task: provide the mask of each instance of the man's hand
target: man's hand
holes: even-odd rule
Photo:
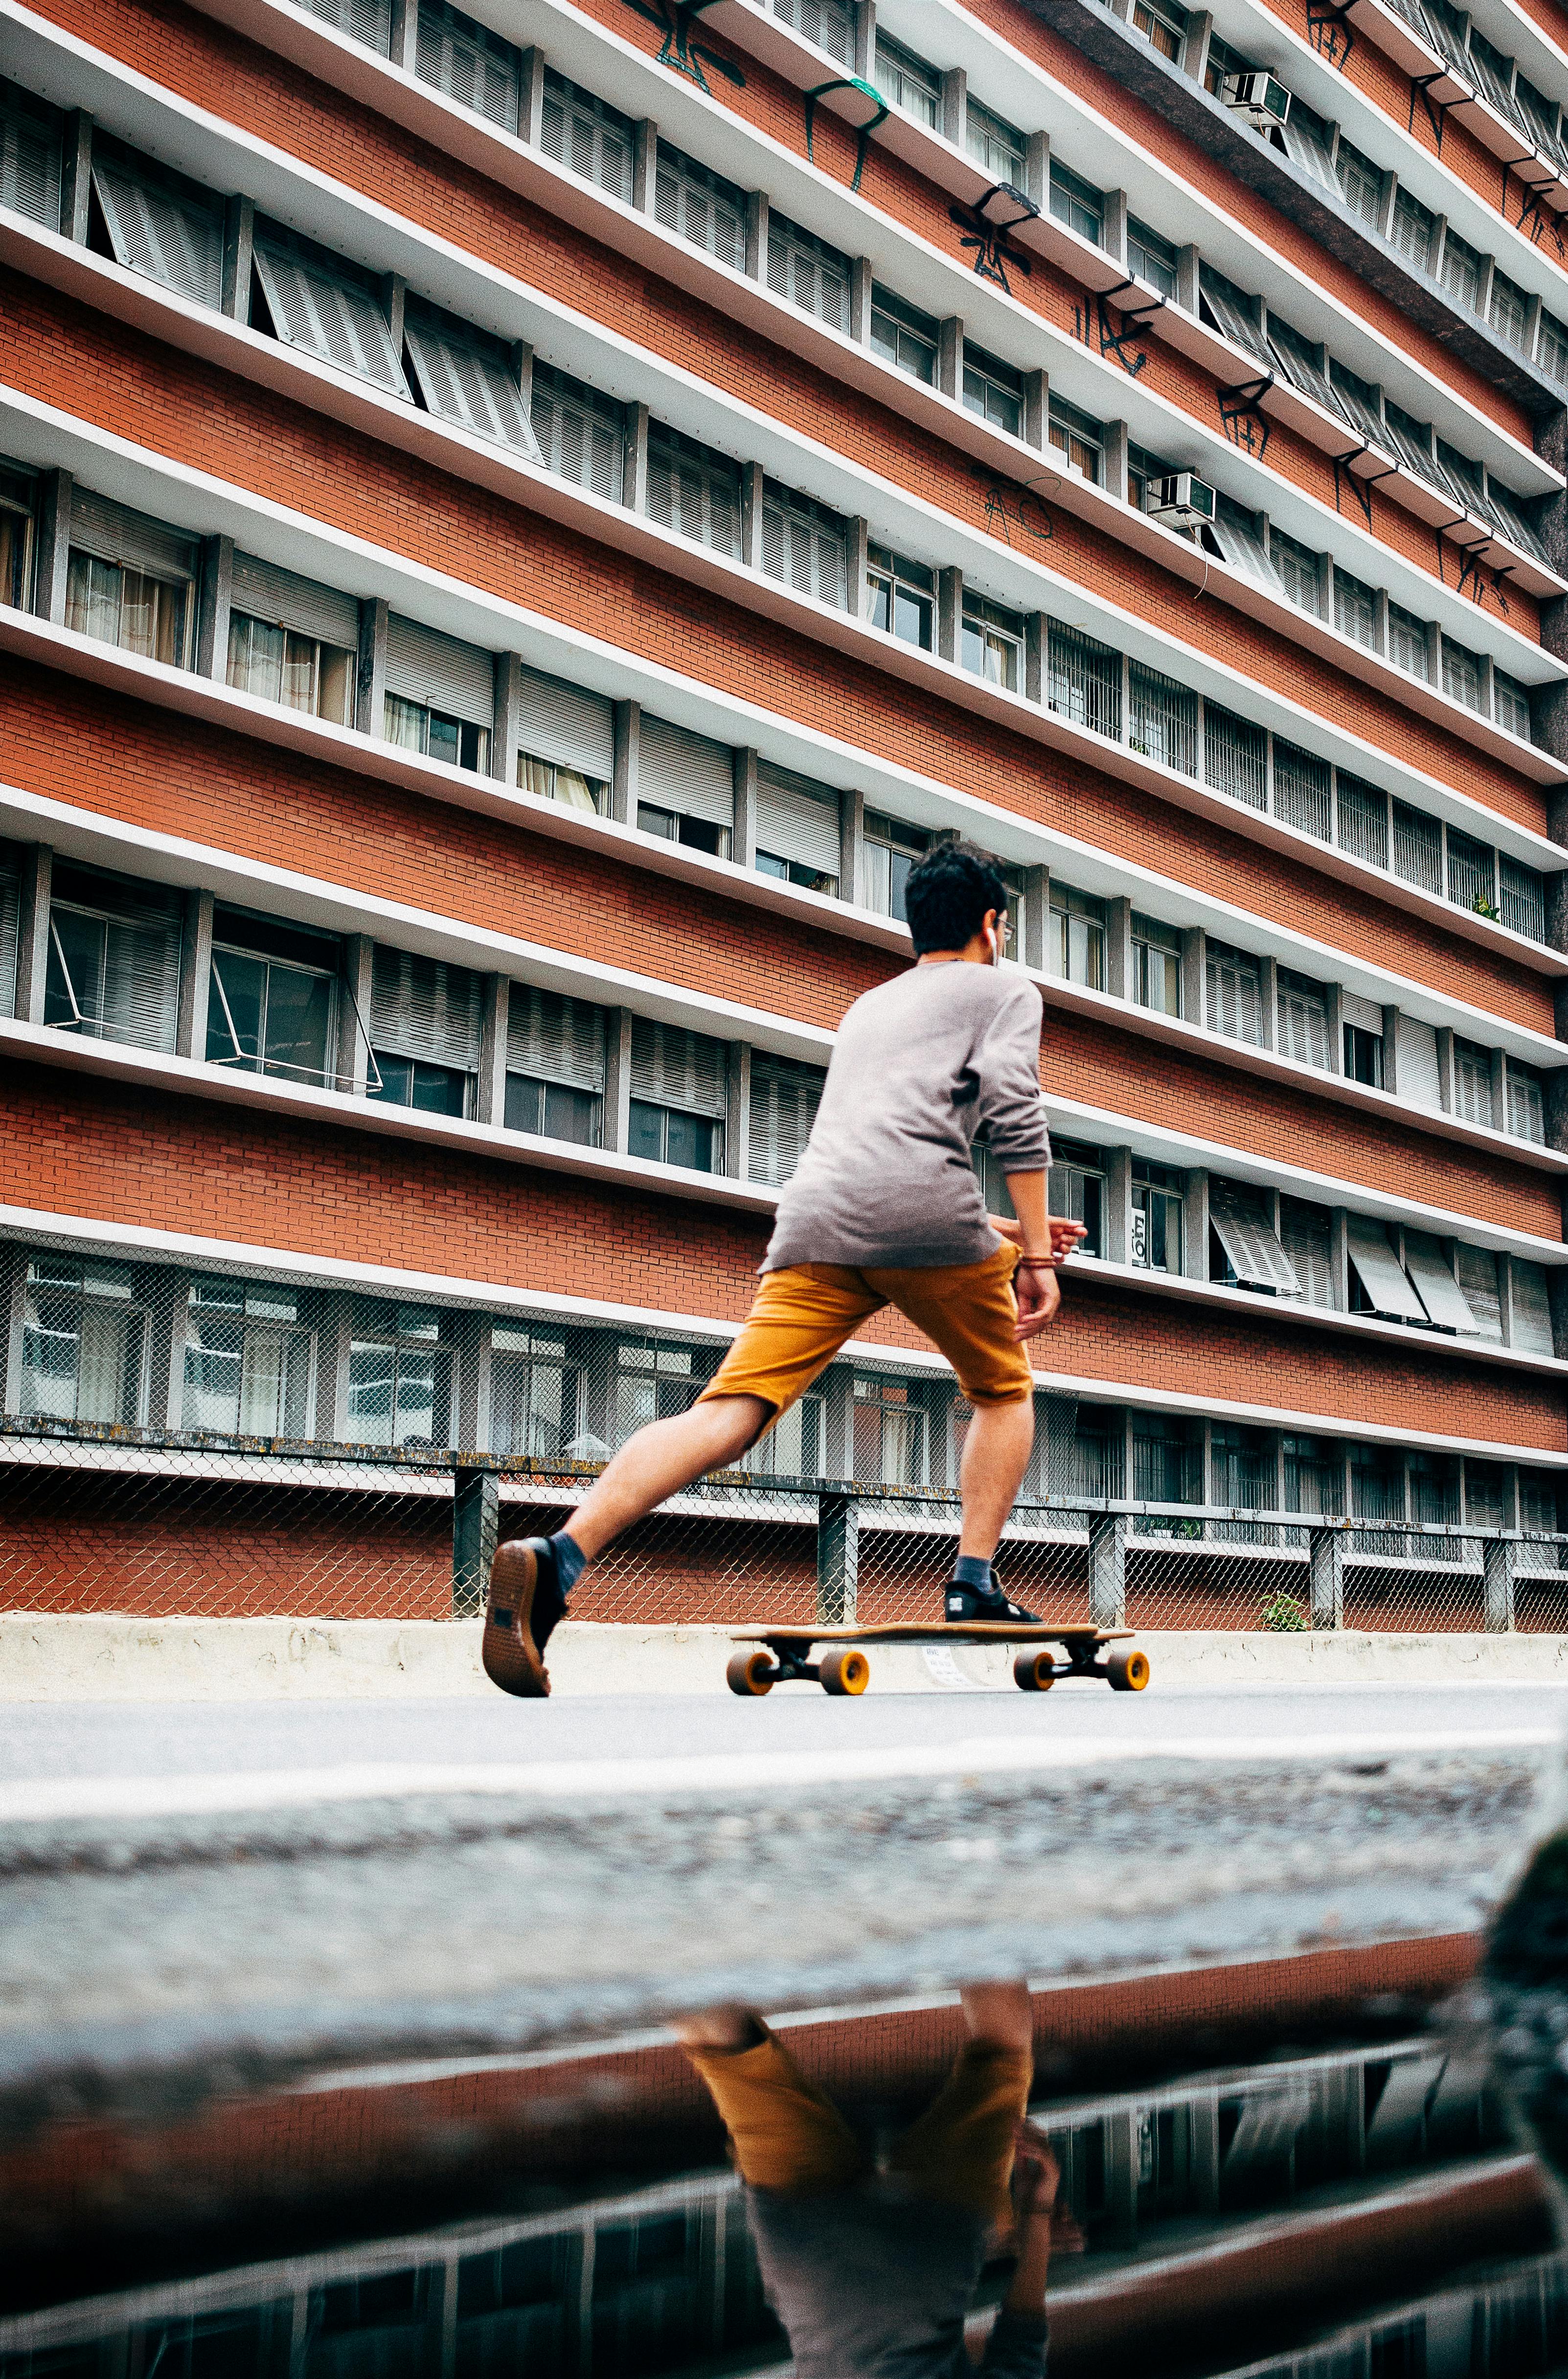
[[[1070,2214],[1057,2208],[1061,2172],[1044,2133],[1024,2119],[1016,2131],[1012,2188],[1016,2215],[1014,2246],[1018,2260],[1004,2304],[1007,2311],[1035,2316],[1043,2311],[1052,2248],[1076,2252],[1083,2247],[1082,2232]]]
[[[1061,1289],[1053,1258],[1040,1257],[1022,1261],[1013,1278],[1018,1317],[1013,1334],[1015,1342],[1023,1343],[1038,1335],[1051,1323],[1061,1304]]]
[[[1087,1228],[1083,1223],[1052,1216],[1048,1220],[1051,1259],[1059,1267],[1074,1252],[1079,1243],[1087,1237]],[[1017,1246],[1023,1246],[1023,1226],[1017,1219],[992,1215],[987,1217],[998,1236]]]

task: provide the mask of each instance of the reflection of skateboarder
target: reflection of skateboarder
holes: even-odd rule
[[[963,2333],[988,2245],[1009,2238],[1019,2258],[981,2364],[990,2379],[1041,2379],[1047,2353],[1044,2294],[1051,2248],[1082,2246],[1076,2224],[1055,2208],[1059,2172],[1044,2137],[1023,2120],[1032,2071],[1031,2013],[1023,1984],[977,1986],[961,1994],[969,2038],[935,2102],[892,2147],[885,2173],[876,2173],[850,2127],[758,2018],[742,2008],[721,2008],[680,2025],[681,2037],[723,2117],[742,2181],[768,2299],[788,2332],[799,2379],[852,2379],[852,2373],[903,2373],[910,2379],[956,2379],[971,2373]]]
[[[1023,1478],[1033,1438],[1033,1378],[1022,1346],[1051,1322],[1061,1298],[1055,1268],[1082,1232],[1046,1214],[1049,1145],[1039,1087],[1042,999],[1025,975],[996,971],[1007,932],[1006,886],[993,861],[966,844],[943,844],[911,874],[905,897],[918,963],[857,1000],[844,1016],[808,1149],[784,1191],[750,1316],[710,1384],[689,1412],[645,1426],[620,1449],[561,1532],[502,1546],[493,1566],[482,1648],[488,1674],[506,1691],[531,1697],[549,1691],[541,1654],[581,1570],[629,1526],[700,1476],[736,1462],[872,1316],[890,1304],[924,1332],[947,1358],[973,1410],[960,1463],[963,1529],[944,1615],[958,1622],[1029,1620],[992,1580],[991,1560]],[[998,1230],[988,1219],[971,1160],[972,1141],[983,1124],[1019,1217]]]

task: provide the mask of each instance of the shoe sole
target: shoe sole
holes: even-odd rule
[[[487,1596],[481,1650],[482,1664],[488,1677],[499,1689],[518,1698],[548,1698],[551,1690],[549,1673],[530,1634],[529,1624],[539,1575],[538,1557],[527,1544],[516,1541],[499,1548],[493,1560]]]

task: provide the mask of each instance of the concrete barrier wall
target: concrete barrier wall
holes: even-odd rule
[[[479,1630],[476,1623],[272,1619],[146,1619],[103,1615],[0,1614],[0,1701],[449,1697],[492,1692],[478,1664]],[[1329,1682],[1421,1683],[1464,1678],[1568,1681],[1568,1635],[1381,1634],[1348,1630],[1331,1634],[1199,1631],[1140,1631],[1153,1667],[1153,1685]],[[722,1692],[730,1636],[725,1627],[567,1623],[549,1650],[555,1691],[563,1695]],[[931,1658],[916,1647],[873,1648],[873,1691],[1012,1690],[1006,1651],[945,1647]]]

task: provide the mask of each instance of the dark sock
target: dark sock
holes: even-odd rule
[[[991,1560],[959,1554],[955,1562],[954,1583],[962,1585],[983,1595],[989,1595],[995,1591]]]
[[[561,1529],[547,1540],[554,1561],[557,1584],[563,1599],[569,1596],[586,1564],[585,1556],[567,1530]]]

